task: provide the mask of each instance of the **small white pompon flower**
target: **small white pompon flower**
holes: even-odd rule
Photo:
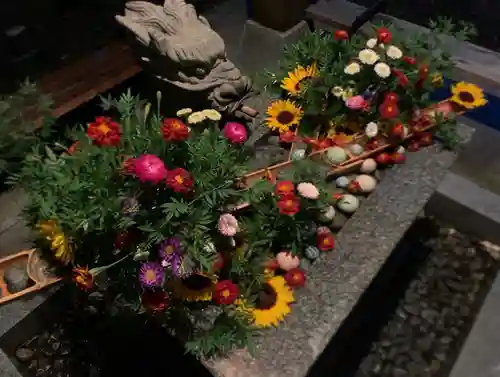
[[[388,78],[391,74],[391,68],[386,63],[380,62],[376,64],[374,68],[375,73],[381,78]]]
[[[397,47],[392,45],[388,47],[386,51],[386,54],[389,58],[394,60],[401,59],[403,55],[402,51]]]
[[[344,90],[343,88],[339,86],[336,86],[331,89],[331,92],[335,97],[340,98],[344,95]]]
[[[176,112],[176,116],[180,117],[187,116],[193,112],[194,111],[190,108],[184,108],[182,109],[181,109]]]
[[[376,137],[378,133],[378,127],[377,123],[373,122],[369,122],[366,126],[365,129],[365,133],[367,137],[372,138]]]
[[[361,68],[359,64],[356,62],[352,62],[345,67],[344,72],[349,75],[354,75],[360,72]]]
[[[366,46],[371,49],[375,48],[377,46],[378,42],[376,38],[372,38],[367,41]]]
[[[371,65],[375,64],[379,59],[379,55],[374,51],[370,49],[364,49],[359,52],[358,57],[360,61],[364,64]]]

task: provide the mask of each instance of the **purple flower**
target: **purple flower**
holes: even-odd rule
[[[166,260],[170,259],[170,258],[174,257],[175,254],[180,255],[182,252],[180,239],[173,237],[171,237],[162,242],[159,247],[159,255],[161,259]]]
[[[165,273],[160,263],[154,262],[146,262],[141,265],[139,272],[139,280],[142,285],[149,288],[158,287],[163,285],[165,281]]]

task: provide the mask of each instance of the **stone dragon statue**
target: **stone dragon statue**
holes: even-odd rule
[[[131,1],[126,3],[124,15],[116,15],[116,20],[135,35],[142,61],[148,71],[153,73],[158,79],[165,81],[187,91],[205,93],[213,108],[219,111],[234,114],[248,118],[256,115],[254,110],[243,105],[243,101],[248,98],[252,90],[252,84],[250,79],[242,74],[226,56],[224,40],[211,28],[207,20],[203,17],[198,15],[194,7],[183,0],[165,0],[163,6],[144,1]]]

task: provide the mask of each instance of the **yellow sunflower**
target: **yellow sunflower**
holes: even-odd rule
[[[456,84],[451,87],[452,94],[451,101],[461,106],[466,109],[472,109],[483,106],[487,103],[487,101],[481,88],[473,84],[464,82],[460,82]]]
[[[46,238],[50,243],[50,247],[54,254],[56,259],[60,260],[63,264],[67,265],[72,261],[73,253],[72,248],[66,237],[57,224],[54,220],[45,220],[41,221],[37,224],[37,228],[42,236]]]
[[[266,120],[267,124],[270,129],[280,131],[278,132],[282,133],[289,131],[291,127],[298,125],[302,117],[303,113],[302,109],[293,102],[288,100],[276,100],[268,107],[267,112],[268,117]]]
[[[319,72],[315,63],[311,65],[306,67],[300,65],[292,71],[288,73],[288,76],[283,79],[281,83],[281,88],[287,91],[289,95],[294,96],[298,96],[302,89],[302,84],[313,77],[317,76]]]
[[[285,279],[281,276],[274,276],[266,282],[262,291],[259,295],[258,301],[254,308],[250,308],[248,309],[253,317],[255,326],[262,328],[276,326],[291,312],[290,306],[295,300],[292,290],[287,285]]]
[[[173,279],[173,294],[178,298],[188,301],[210,301],[212,298],[213,289],[216,282],[215,276],[209,276],[201,274],[194,274],[182,279]]]

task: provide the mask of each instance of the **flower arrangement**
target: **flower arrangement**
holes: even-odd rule
[[[321,253],[334,249],[334,239],[331,230],[318,228],[319,220],[324,214],[329,195],[321,176],[309,160],[298,163],[283,176],[273,176],[242,189],[235,184],[244,175],[251,155],[242,143],[247,137],[245,126],[234,122],[223,123],[220,114],[213,110],[194,111],[181,109],[175,118],[163,117],[149,104],[125,93],[118,101],[105,101],[105,109],[117,112],[117,118],[101,116],[74,134],[75,142],[70,148],[38,148],[27,158],[21,171],[14,179],[25,188],[27,197],[26,218],[39,233],[38,247],[61,265],[61,274],[69,277],[82,291],[91,292],[99,288],[118,293],[116,308],[142,308],[141,315],[154,315],[157,320],[163,320],[186,341],[186,348],[200,357],[225,352],[234,347],[250,347],[254,329],[276,325],[291,312],[295,289],[305,285],[306,279],[303,264],[318,258]],[[240,202],[249,203],[253,211],[234,212],[230,209]],[[184,326],[176,324],[180,316]]]
[[[362,134],[368,150],[377,147],[377,139],[397,143],[413,134],[413,141],[418,141],[421,136],[421,132],[434,125],[444,144],[451,147],[457,144],[458,136],[453,127],[454,113],[460,113],[485,105],[487,101],[482,90],[473,84],[461,82],[451,86],[452,95],[447,102],[448,108],[431,113],[425,111],[434,105],[431,95],[437,88],[443,85],[443,77],[449,74],[454,65],[442,37],[444,33],[459,39],[467,39],[473,30],[465,26],[458,32],[454,32],[455,26],[445,19],[432,23],[430,33],[413,34],[409,37],[402,37],[389,26],[378,26],[368,38],[356,35],[350,36],[343,29],[332,33],[322,31],[311,33],[285,52],[281,67],[277,72],[264,72],[264,86],[281,97],[269,105],[266,123],[270,130],[280,133],[281,141],[290,143],[300,141],[310,145],[311,149],[323,149],[335,145],[346,145]]]

